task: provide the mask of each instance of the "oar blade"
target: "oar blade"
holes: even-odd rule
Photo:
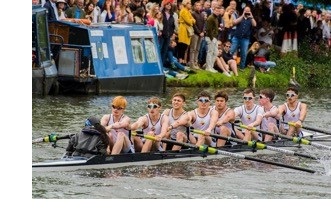
[[[41,138],[37,138],[32,140],[32,144],[37,143],[38,143],[44,142],[44,137],[39,137]]]

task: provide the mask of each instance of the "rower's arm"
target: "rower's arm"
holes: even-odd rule
[[[167,115],[163,115],[162,121],[161,126],[162,124],[160,135],[159,133],[156,137],[161,140],[161,139],[165,137],[167,133],[169,124],[169,117]]]
[[[211,133],[211,131],[215,128],[218,118],[218,113],[217,111],[213,109],[211,113],[211,118],[209,126],[205,131]]]
[[[299,121],[302,122],[305,120],[307,113],[307,105],[303,103],[301,103],[301,108],[300,112]]]
[[[223,118],[218,120],[216,124],[218,126],[220,126],[229,122],[232,123],[235,121],[235,117],[236,117],[234,110],[230,109]]]
[[[137,121],[133,123],[129,126],[131,130],[136,130],[140,128],[142,128],[146,121],[146,117],[144,116],[143,116],[139,118],[138,119]]]

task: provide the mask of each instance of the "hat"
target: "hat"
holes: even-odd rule
[[[87,120],[86,118],[85,125],[86,126],[95,126],[96,124],[100,124],[100,119],[94,116],[89,117]]]
[[[168,4],[169,3],[173,4],[174,2],[174,0],[163,0],[161,4],[163,6]]]
[[[66,4],[68,3],[64,0],[57,0],[56,5],[58,3],[62,3]]]

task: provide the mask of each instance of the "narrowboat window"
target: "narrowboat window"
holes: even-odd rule
[[[158,62],[157,61],[157,56],[156,52],[155,45],[151,39],[145,39],[145,45],[146,51],[147,61],[150,63]]]
[[[131,41],[132,49],[134,61],[136,63],[142,63],[146,60],[144,60],[144,55],[143,46],[140,40],[136,39],[132,40]]]

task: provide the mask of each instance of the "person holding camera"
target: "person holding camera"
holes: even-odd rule
[[[253,27],[256,27],[257,24],[251,12],[251,11],[250,7],[246,6],[243,11],[242,15],[234,21],[234,25],[236,26],[236,29],[231,40],[232,44],[230,51],[231,54],[235,54],[239,47],[240,51],[240,62],[239,66],[242,71],[245,68],[246,58],[247,53],[250,40],[253,31]]]

